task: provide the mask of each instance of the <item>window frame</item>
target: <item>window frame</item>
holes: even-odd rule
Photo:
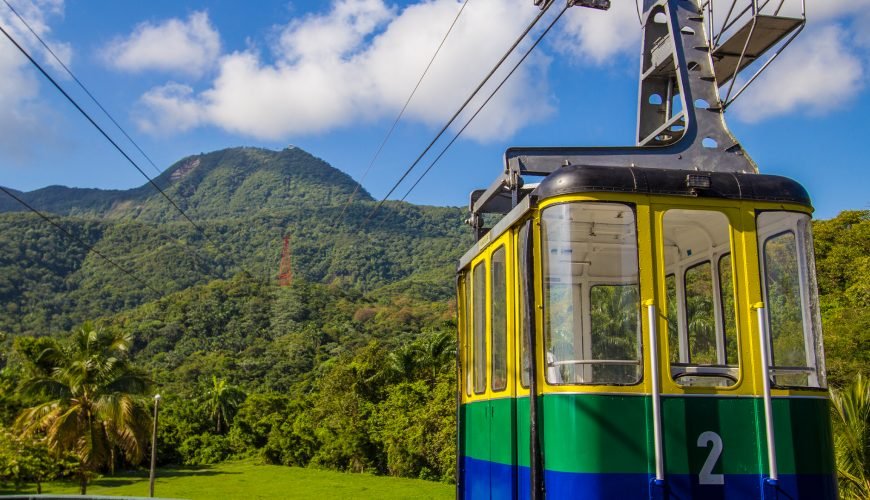
[[[674,276],[677,321],[678,357],[679,361],[672,361],[669,355],[666,359],[671,382],[682,389],[734,390],[740,386],[743,369],[738,342],[737,359],[735,364],[728,363],[727,352],[727,334],[724,321],[725,313],[719,270],[719,264],[724,256],[731,257],[732,273],[734,273],[733,251],[736,240],[735,232],[737,225],[732,218],[737,216],[730,207],[706,206],[689,206],[668,204],[654,208],[660,215],[662,233],[660,237],[662,261],[666,262],[665,241],[668,213],[673,211],[682,212],[705,212],[723,217],[727,227],[727,243],[712,244],[708,251],[689,256],[683,260],[677,259],[672,268],[663,267],[657,279],[664,279],[665,301],[667,308],[667,276]],[[709,264],[713,305],[713,321],[716,346],[716,364],[701,364],[691,361],[689,333],[686,280],[687,272],[703,264]],[[726,379],[729,383],[712,385],[684,383],[679,380],[684,377],[697,378],[702,377]],[[737,288],[733,287],[735,310],[735,336],[739,339],[739,318],[737,314],[738,295]],[[675,276],[681,276],[681,280],[677,281]],[[670,351],[670,337],[667,344]]]
[[[487,369],[487,313],[487,284],[488,280],[486,260],[484,259],[473,265],[471,270],[472,280],[472,358],[472,370],[473,392],[477,395],[482,395],[486,393],[488,384]],[[478,291],[477,280],[475,275],[478,269],[481,269],[483,278],[482,283],[482,306],[478,311]],[[482,316],[481,325],[482,344],[478,345],[478,315]],[[478,350],[482,345],[482,355]],[[478,366],[481,361],[483,366]]]
[[[588,200],[573,200],[549,204],[539,210],[536,220],[538,224],[537,239],[539,257],[535,270],[540,275],[542,300],[539,313],[542,315],[541,344],[538,350],[543,362],[543,380],[547,387],[592,387],[596,386],[627,387],[643,385],[646,375],[644,358],[645,354],[643,328],[644,319],[641,292],[642,271],[640,264],[641,243],[639,237],[639,226],[637,204],[629,201],[590,199]],[[631,213],[633,218],[635,261],[637,278],[635,284],[638,288],[638,312],[639,318],[637,338],[638,351],[636,363],[639,367],[637,379],[632,382],[618,383],[594,381],[588,382],[550,382],[549,372],[551,368],[547,357],[548,349],[548,288],[546,264],[550,256],[545,256],[545,243],[546,233],[543,222],[547,210],[564,205],[583,205],[586,204],[609,205],[620,205]],[[623,281],[616,283],[597,280],[590,280],[582,284],[579,292],[580,326],[583,331],[587,331],[591,327],[590,295],[592,287],[598,285],[619,285],[623,286],[631,284]],[[591,367],[594,363],[580,365]],[[634,359],[631,362],[625,365],[634,365]]]
[[[806,231],[800,231],[796,224],[784,230],[767,233],[760,230],[760,219],[765,214],[785,214],[805,217],[811,235],[812,227],[812,218],[810,214],[797,210],[777,209],[755,210],[755,226],[759,267],[759,278],[761,297],[765,307],[764,320],[768,334],[767,339],[771,366],[764,367],[772,386],[779,388],[806,390],[823,390],[827,388],[823,343],[823,333],[821,327],[819,310],[814,310],[812,297],[814,294],[817,306],[819,301],[817,285],[815,290],[809,290],[816,280],[813,278],[815,262],[811,261],[807,251]],[[770,305],[767,279],[768,259],[766,248],[768,241],[790,233],[794,239],[793,255],[796,261],[801,317],[803,344],[807,366],[776,366],[775,357],[770,319]],[[788,375],[789,371],[807,373],[807,385],[785,384],[777,382],[777,371],[786,371],[781,375]]]
[[[528,286],[526,279],[527,275],[526,266],[534,266],[534,259],[529,263],[526,254],[526,250],[523,246],[523,231],[529,231],[527,237],[530,243],[534,244],[532,225],[527,223],[529,219],[524,219],[518,222],[519,228],[516,232],[516,238],[513,246],[515,250],[514,254],[516,266],[516,272],[514,278],[515,287],[514,294],[516,307],[515,314],[515,329],[516,359],[515,379],[521,389],[529,389],[531,385],[531,360],[528,349],[529,340],[527,334],[532,330],[525,325],[530,319],[526,317],[526,304],[523,300],[529,295],[534,303],[534,289],[530,290],[527,295],[526,291]],[[534,314],[530,321],[535,321]],[[534,307],[529,308],[534,311]]]
[[[730,250],[719,255],[717,262],[715,275],[718,282],[717,290],[719,307],[721,311],[719,324],[722,332],[723,340],[723,349],[722,358],[725,366],[739,366],[740,356],[740,337],[738,333],[739,327],[739,318],[737,314],[737,287],[734,282],[736,281],[737,277],[734,264],[733,254]],[[729,363],[728,350],[728,336],[727,321],[728,311],[726,311],[723,289],[722,270],[722,262],[727,257],[730,264],[731,270],[732,306],[734,329],[733,335],[735,344],[735,349],[737,358],[734,363]]]
[[[702,366],[718,366],[720,363],[708,364],[703,364],[692,361],[692,355],[690,337],[691,333],[689,330],[690,326],[687,288],[687,281],[689,272],[697,268],[705,265],[709,265],[709,276],[711,281],[710,296],[712,311],[713,339],[716,344],[716,354],[718,362],[719,335],[720,331],[717,319],[716,309],[718,300],[715,283],[713,283],[713,263],[711,258],[715,253],[704,258],[685,267],[682,274],[683,296],[683,309],[685,317],[686,329],[686,336],[687,352],[686,354],[687,362],[684,364]],[[724,344],[724,337],[721,342]]]
[[[464,358],[463,362],[465,373],[464,383],[466,396],[471,396],[473,391],[472,352],[473,331],[472,316],[472,295],[471,270],[469,269],[463,273],[464,315],[464,342],[462,347],[464,348]]]
[[[669,364],[675,363],[685,363],[682,359],[685,351],[681,345],[683,338],[681,334],[681,322],[684,315],[682,314],[682,302],[679,298],[680,289],[677,285],[676,277],[678,273],[674,272],[668,273],[663,269],[665,271],[664,280],[664,314],[667,326],[667,339],[668,355],[667,357]],[[670,303],[671,299],[668,290],[668,279],[673,278],[674,292],[674,322],[676,330],[676,361],[672,360],[673,351],[670,340]]]
[[[508,302],[509,298],[508,283],[507,246],[502,243],[496,249],[489,253],[487,260],[489,264],[488,274],[490,294],[488,314],[490,321],[489,335],[490,343],[489,363],[490,369],[490,388],[493,393],[507,391],[510,376],[509,369],[509,313]],[[501,318],[503,327],[501,339],[503,340],[503,354],[502,361],[504,373],[503,385],[499,387],[495,386],[496,379],[495,375],[496,367],[496,316],[495,312],[496,299],[495,267],[493,263],[498,252],[502,253],[502,284],[501,292],[503,292],[503,314]]]

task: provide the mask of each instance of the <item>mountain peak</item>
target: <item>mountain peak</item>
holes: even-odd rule
[[[331,206],[344,203],[352,192],[357,191],[356,200],[371,201],[371,196],[348,175],[333,167],[323,160],[295,146],[278,151],[255,147],[236,147],[185,157],[167,169],[153,181],[184,209],[199,217],[215,217],[234,216],[266,209],[276,209],[302,203],[313,206]],[[60,214],[91,214],[114,217],[173,218],[177,215],[148,182],[139,187],[128,190],[109,190],[74,188],[52,186],[21,194],[24,201],[35,201],[38,208]],[[19,211],[24,209],[12,200],[0,203],[0,212]]]

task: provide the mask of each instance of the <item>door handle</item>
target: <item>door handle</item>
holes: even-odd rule
[[[769,333],[767,329],[766,313],[765,308],[763,303],[759,303],[752,306],[757,312],[762,370],[763,397],[768,459],[769,479],[774,485],[778,479],[778,470],[776,458],[776,450],[770,380],[770,348]]]
[[[652,416],[654,431],[654,442],[655,464],[656,471],[655,480],[657,486],[662,485],[665,479],[662,426],[661,405],[660,395],[661,393],[660,383],[657,323],[657,312],[654,302],[651,300],[644,303],[647,307],[648,330],[649,334],[650,352],[651,379],[652,385]]]

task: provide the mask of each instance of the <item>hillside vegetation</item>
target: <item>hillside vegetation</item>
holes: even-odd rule
[[[197,218],[219,250],[170,211],[165,201],[142,189],[106,192],[53,188],[25,194],[39,208],[52,207],[63,225],[160,291],[156,295],[30,213],[0,213],[0,427],[9,425],[20,410],[34,403],[16,390],[40,362],[39,353],[64,345],[70,330],[89,319],[109,334],[131,334],[130,362],[149,373],[163,399],[158,440],[159,464],[203,465],[248,458],[261,463],[316,467],[450,481],[455,473],[455,310],[452,277],[455,260],[472,243],[459,209],[389,203],[364,231],[360,227],[374,203],[364,191],[339,226],[342,204],[356,185],[344,175],[301,150],[269,151],[242,147],[184,159],[158,179]],[[830,384],[839,388],[870,368],[870,211],[849,211],[814,225],[818,274]],[[290,287],[274,286],[283,235],[292,236],[294,281]],[[120,454],[111,464],[131,467]],[[52,465],[54,475],[64,476],[64,467]],[[0,438],[0,469],[4,457]]]
[[[227,279],[244,270],[255,279],[270,282],[277,273],[283,236],[290,235],[294,274],[313,282],[336,282],[364,291],[403,281],[417,283],[413,288],[432,299],[450,297],[452,266],[471,239],[462,226],[461,209],[417,206],[403,203],[387,203],[362,231],[363,222],[374,205],[371,198],[362,188],[338,225],[346,199],[357,185],[344,174],[298,148],[276,152],[252,148],[236,148],[187,158],[175,164],[155,181],[206,230],[203,236],[148,185],[126,191],[104,191],[51,187],[21,195],[38,209],[60,215],[56,219],[70,232],[140,278],[162,295],[219,279]],[[70,330],[77,323],[156,300],[158,295],[29,212],[6,196],[0,198],[0,237],[0,331],[12,334],[43,335]]]

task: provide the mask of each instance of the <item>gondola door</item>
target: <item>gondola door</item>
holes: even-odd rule
[[[757,426],[759,409],[751,374],[754,345],[747,298],[746,239],[751,233],[745,231],[740,211],[732,203],[707,201],[703,206],[697,202],[655,205],[658,240],[658,261],[663,265],[658,269],[659,291],[664,297],[662,335],[662,419],[666,430],[663,443],[668,489],[673,498],[761,498],[759,474],[761,468],[759,442],[764,439]]]
[[[494,249],[490,255],[489,289],[490,293],[489,309],[490,369],[489,399],[490,447],[490,486],[491,498],[504,499],[516,498],[517,487],[516,408],[514,370],[515,335],[513,335],[513,308],[511,278],[514,270],[508,265],[511,239],[504,238],[493,245]]]
[[[513,333],[514,321],[512,317],[514,306],[511,302],[513,290],[513,269],[509,265],[512,247],[509,234],[492,242],[472,264],[470,284],[465,302],[469,304],[470,320],[466,315],[466,324],[470,326],[466,343],[466,359],[470,360],[467,371],[466,401],[461,410],[464,470],[461,475],[463,497],[475,499],[504,499],[516,498],[517,486],[516,408],[514,372],[515,341]]]
[[[482,258],[472,265],[470,295],[469,299],[471,316],[468,342],[470,363],[467,401],[462,412],[463,418],[465,445],[464,498],[469,499],[490,499],[490,439],[491,415],[490,400],[487,388],[488,384],[487,369],[488,365],[487,316],[487,296],[488,268],[486,259]]]

